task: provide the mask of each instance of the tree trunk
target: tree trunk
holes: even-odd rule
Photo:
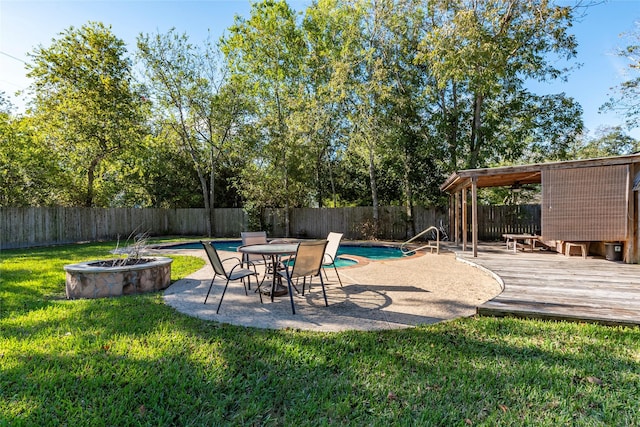
[[[98,166],[102,158],[94,158],[91,162],[87,172],[87,190],[85,202],[85,207],[93,207],[94,203],[94,195],[95,173]]]
[[[215,224],[214,212],[215,204],[215,186],[216,166],[216,162],[214,158],[213,147],[210,153],[210,157],[211,171],[209,179],[209,190],[208,194],[209,202],[209,227],[208,225],[210,236],[208,237],[212,237],[215,233],[216,229]]]
[[[474,100],[474,111],[470,142],[470,156],[467,163],[467,168],[473,169],[477,168],[480,149],[482,145],[482,137],[481,132],[482,120],[481,116],[484,97],[478,93]]]
[[[198,167],[197,171],[203,195],[205,213],[209,221],[207,221],[207,236],[212,238],[212,230],[211,226],[212,220],[211,222],[212,213],[207,185],[207,181],[205,175],[204,177],[202,173]]]
[[[404,183],[406,223],[407,224],[406,231],[406,237],[410,238],[416,235],[415,223],[413,216],[412,193],[412,188],[410,182],[410,171],[409,156],[405,151],[404,162]]]
[[[442,118],[443,122],[447,124],[446,130],[447,150],[449,155],[450,169],[453,171],[458,169],[458,159],[457,161],[458,143],[457,137],[458,129],[458,116],[457,89],[454,81],[451,88],[452,92],[452,106],[449,110],[447,107],[446,92],[445,88],[441,92]]]
[[[283,237],[291,237],[290,228],[290,206],[288,194],[288,175],[285,175],[285,188],[287,191],[287,196],[285,200],[285,219],[284,217],[285,225],[285,236]]]
[[[377,190],[376,176],[374,151],[373,147],[369,144],[369,171],[371,191],[372,196],[373,214],[373,219],[377,236],[377,232],[379,220],[379,206]]]
[[[316,163],[315,172],[316,193],[316,197],[318,209],[323,207],[323,197],[320,172],[321,164],[321,158],[318,158]]]
[[[95,177],[95,173],[96,161],[94,160],[91,164],[88,170],[87,175],[88,180],[87,183],[87,189],[85,203],[85,207],[92,207],[93,205],[94,189],[93,191]]]
[[[330,181],[333,204],[334,208],[338,207],[337,204],[337,196],[335,187],[335,183],[332,171],[333,169],[331,162],[329,165],[329,177]]]

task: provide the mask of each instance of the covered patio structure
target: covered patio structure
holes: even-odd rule
[[[640,207],[638,193],[640,189],[640,153],[625,156],[502,167],[464,170],[455,172],[441,185],[441,190],[450,194],[450,222],[455,243],[462,243],[462,251],[468,251],[469,237],[474,258],[478,253],[478,188],[491,187],[514,187],[530,184],[541,184],[541,241],[558,244],[561,252],[566,245],[578,244],[586,246],[589,252],[600,255],[605,253],[607,243],[622,244],[622,258],[627,263],[640,263],[640,237],[638,232]]]

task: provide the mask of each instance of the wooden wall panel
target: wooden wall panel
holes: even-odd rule
[[[549,170],[542,171],[542,184],[543,190],[541,216],[543,239],[548,240],[581,241],[623,241],[627,239],[627,225],[629,169],[627,165],[569,169]]]

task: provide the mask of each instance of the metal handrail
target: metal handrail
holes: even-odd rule
[[[436,230],[436,253],[439,254],[440,235],[440,231],[436,226],[431,226],[420,233],[408,240],[401,244],[400,249],[404,256],[409,253],[418,251],[426,248],[430,248],[433,252],[433,247],[430,240],[428,244],[415,249],[407,249],[406,246],[408,244],[432,230]]]

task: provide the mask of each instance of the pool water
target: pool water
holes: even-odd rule
[[[375,260],[381,260],[397,258],[402,258],[403,255],[400,249],[396,247],[376,246],[366,246],[344,245],[340,245],[337,254],[338,256],[343,255],[353,255]]]
[[[337,252],[338,258],[336,262],[337,267],[347,266],[356,264],[356,262],[345,258],[340,258],[340,255],[352,255],[367,258],[373,260],[382,260],[398,258],[402,258],[403,255],[400,249],[395,247],[377,246],[373,245],[369,246],[345,245],[340,245]],[[241,243],[240,241],[218,241],[213,243],[217,250],[225,251],[236,252]],[[203,246],[198,242],[189,243],[167,246],[164,248],[179,249],[199,249]]]

